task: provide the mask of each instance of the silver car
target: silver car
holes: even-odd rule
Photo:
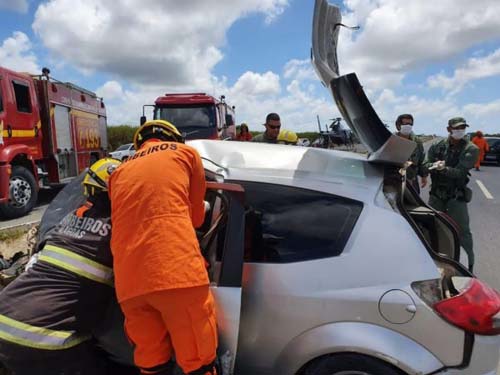
[[[345,152],[292,146],[200,140],[191,142],[203,158],[209,184],[206,198],[212,206],[198,233],[202,250],[210,265],[209,274],[217,305],[221,374],[384,375],[425,374],[495,375],[499,359],[500,339],[500,295],[468,271],[466,263],[462,264],[457,230],[450,220],[426,205],[405,182],[405,162],[415,147],[414,143],[393,135],[384,126],[368,101],[355,74],[339,76],[336,58],[336,44],[341,12],[323,0],[316,0],[313,33],[314,64],[325,86],[330,89],[344,118],[369,151],[368,157]],[[96,335],[104,348],[122,362],[130,361],[127,344],[119,338],[121,330],[104,323],[104,328]],[[114,310],[112,321],[120,325],[121,315]]]

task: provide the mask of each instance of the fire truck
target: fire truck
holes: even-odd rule
[[[168,93],[157,98],[154,105],[143,105],[143,115],[140,120],[141,125],[146,122],[145,107],[153,107],[153,119],[159,119],[166,120],[176,126],[186,139],[234,139],[236,135],[235,118],[235,107],[227,104],[223,95],[219,98],[203,93]]]
[[[0,217],[11,218],[23,216],[36,205],[39,187],[52,187],[66,183],[76,176],[92,163],[105,155],[107,151],[107,129],[105,104],[94,93],[70,83],[57,81],[49,76],[50,71],[45,67],[40,76],[17,72],[0,67]]]

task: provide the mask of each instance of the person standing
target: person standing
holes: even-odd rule
[[[110,180],[109,191],[113,225],[111,245],[114,260],[115,282],[117,298],[125,317],[125,329],[129,338],[134,345],[134,361],[143,374],[169,374],[174,365],[172,359],[174,351],[177,363],[186,374],[215,374],[217,335],[214,301],[209,288],[209,279],[194,228],[203,225],[205,213],[204,199],[206,187],[204,170],[200,156],[195,149],[184,144],[182,136],[174,125],[164,120],[154,120],[145,123],[135,133],[133,142],[137,152],[117,169]]]
[[[454,117],[449,120],[447,129],[449,137],[435,143],[429,148],[425,166],[430,171],[431,183],[429,202],[430,206],[449,215],[458,225],[460,229],[460,241],[462,246],[468,254],[469,262],[469,268],[472,272],[474,263],[473,240],[469,224],[469,217],[467,205],[472,199],[472,190],[466,186],[469,181],[470,171],[474,166],[479,154],[478,148],[465,138],[465,130],[468,125],[463,117]]]
[[[418,145],[410,157],[411,165],[406,170],[406,176],[407,180],[414,188],[420,194],[420,187],[417,176],[420,176],[421,180],[421,186],[422,188],[426,186],[429,173],[424,166],[425,154],[424,148],[422,142],[419,137],[416,136],[413,131],[414,120],[412,114],[403,114],[398,116],[395,125],[397,129],[397,135],[410,140]]]
[[[237,135],[236,140],[239,141],[250,141],[252,140],[252,136],[250,132],[246,123],[242,123],[240,126],[239,132]]]
[[[479,151],[479,156],[477,162],[476,160],[475,169],[477,171],[481,170],[480,169],[480,165],[484,160],[485,153],[489,151],[489,145],[487,141],[484,137],[482,132],[478,130],[472,140],[472,144],[473,143],[478,147]]]
[[[277,143],[277,139],[280,131],[281,125],[280,116],[276,113],[270,113],[266,116],[266,120],[264,125],[266,129],[265,132],[256,136],[252,140],[252,142],[269,143]]]
[[[110,204],[107,194],[107,183],[109,176],[121,162],[115,159],[104,158],[91,165],[83,181],[84,191],[88,201],[66,216],[40,240],[38,260],[0,293],[0,362],[17,375],[43,374],[48,375],[103,375],[108,373],[107,362],[91,340],[92,332],[101,322],[106,310],[114,295],[113,286],[112,258],[109,244],[111,235]],[[124,373],[122,368],[118,373]]]

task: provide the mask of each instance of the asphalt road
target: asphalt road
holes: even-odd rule
[[[11,220],[7,220],[0,218],[0,230],[19,225],[32,223],[40,220],[44,212],[48,205],[57,194],[60,190],[60,188],[56,188],[52,189],[40,189],[39,194],[38,201],[36,207],[27,215],[23,217],[16,219]]]

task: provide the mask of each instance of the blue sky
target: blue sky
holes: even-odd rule
[[[152,103],[156,97],[166,92],[203,91],[218,95],[225,94],[229,103],[236,106],[237,122],[247,122],[252,130],[263,130],[262,125],[267,112],[280,112],[284,127],[298,131],[317,130],[316,115],[324,122],[339,115],[329,93],[320,85],[309,61],[313,0],[137,0],[107,2],[100,0],[0,0],[0,65],[16,70],[38,73],[43,66],[48,66],[55,78],[76,83],[97,92],[107,103],[109,124],[137,124],[144,104]],[[500,132],[500,8],[498,0],[476,0],[473,6],[466,0],[415,1],[395,0],[329,0],[341,7],[344,23],[362,26],[358,32],[341,30],[338,50],[341,74],[356,72],[377,112],[392,127],[397,114],[409,112],[415,116],[415,132],[445,134],[447,118],[464,115],[473,128],[491,132]]]

